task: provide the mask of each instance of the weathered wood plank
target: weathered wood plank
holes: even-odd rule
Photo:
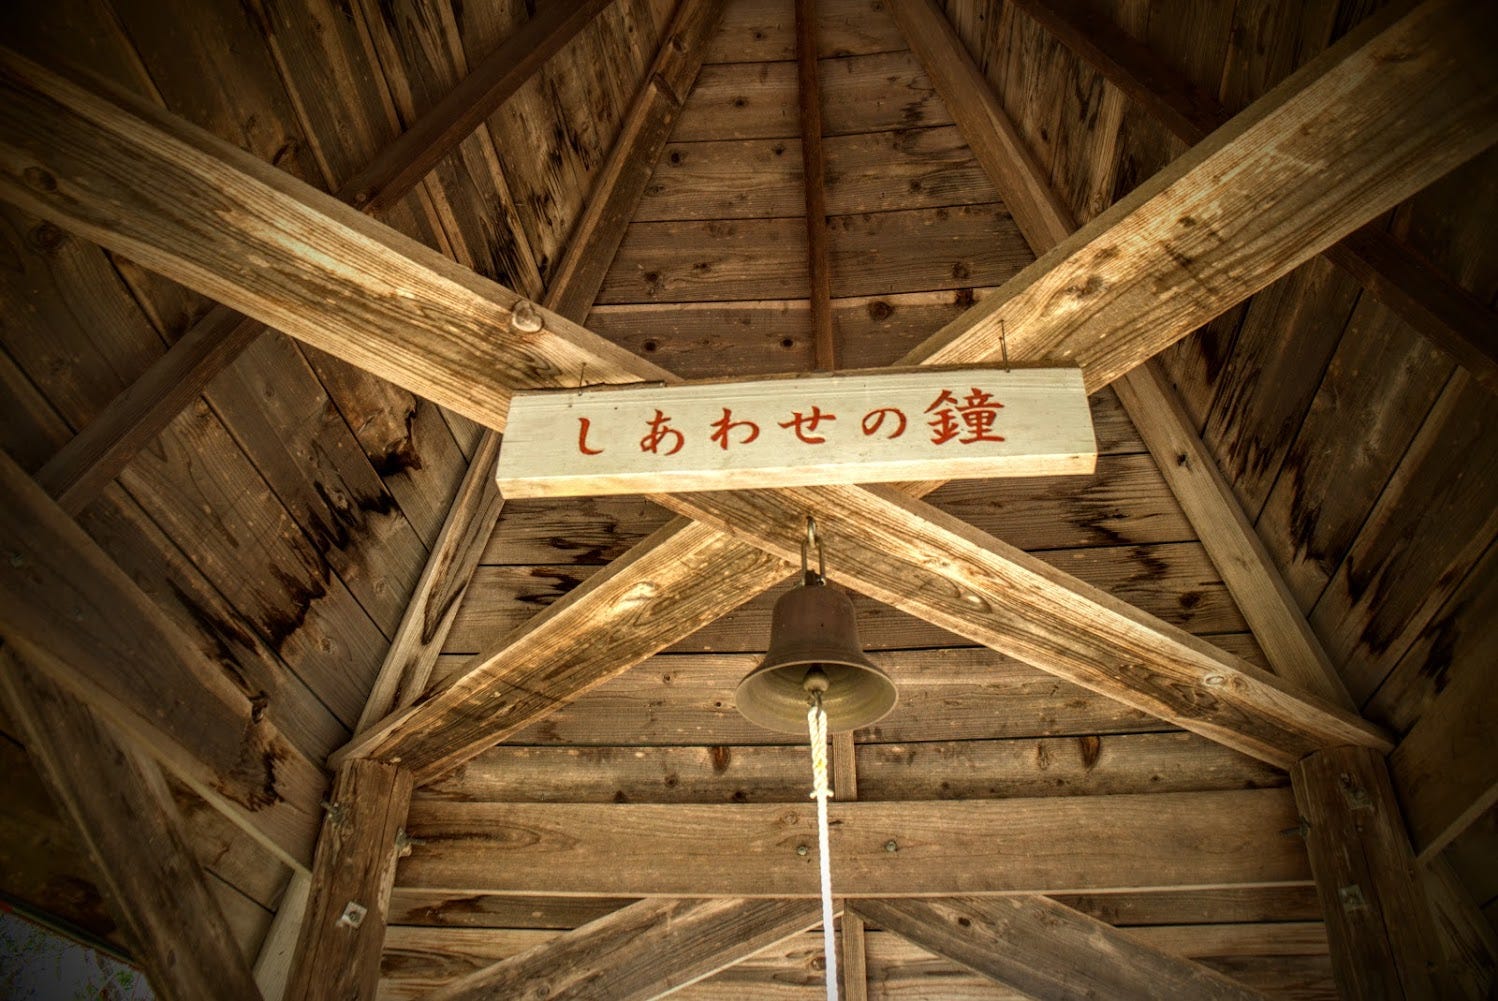
[[[1199,965],[1144,944],[1102,922],[1041,896],[1017,896],[995,899],[954,897],[925,900],[859,900],[854,906],[865,918],[998,982],[1030,996],[1063,999],[1081,999],[1097,997],[1149,999],[1170,996],[1247,1001],[1264,996]]]
[[[831,275],[828,245],[828,215],[826,191],[826,159],[823,142],[822,99],[819,79],[816,5],[815,0],[795,0],[797,98],[803,171],[804,215],[806,224],[808,283],[816,368],[828,371],[837,368],[831,313]]]
[[[0,672],[0,690],[8,714],[20,724],[31,752],[40,764],[54,797],[70,816],[104,880],[114,916],[120,921],[158,996],[177,1001],[207,997],[257,999],[259,995],[249,969],[183,833],[169,789],[157,765],[134,747],[126,736],[95,715],[79,698],[37,668],[11,658]]]
[[[980,740],[857,744],[856,755],[864,800],[883,801],[978,799],[1057,795],[1099,795],[1279,787],[1288,781],[1283,773],[1191,734],[1171,732]],[[798,802],[806,795],[806,757],[800,746],[748,746],[576,747],[522,746],[506,742],[487,751],[418,792],[418,797],[461,802],[685,803]]]
[[[1224,792],[976,801],[832,804],[832,850],[838,862],[835,892],[845,897],[1093,891],[1112,889],[1255,885],[1303,882],[1309,874],[1301,845],[1280,835],[1297,822],[1290,794],[1281,788]],[[471,804],[414,802],[408,829],[420,840],[398,871],[397,885],[465,893],[817,897],[815,854],[799,855],[796,847],[815,842],[815,812],[808,804],[720,805]],[[1116,836],[1101,840],[1089,833],[1104,823]]]
[[[1311,922],[1321,920],[1320,904],[1313,884],[1265,888],[1233,888],[1214,890],[1188,890],[1144,893],[1128,892],[1108,894],[1057,894],[1055,900],[1116,926],[1203,925],[1230,923],[1289,922]]]
[[[322,771],[286,741],[244,694],[204,660],[199,650],[103,552],[8,459],[0,459],[6,502],[0,527],[8,553],[0,625],[14,650],[68,680],[114,724],[123,727],[193,788],[293,866],[303,866],[310,857],[317,802],[325,782]],[[175,697],[163,701],[162,691],[171,691]]]
[[[914,499],[883,488],[828,488],[792,488],[758,495],[690,494],[656,497],[659,503],[728,531],[752,535],[755,544],[787,560],[798,554],[786,532],[810,511],[825,538],[837,540],[838,559],[827,568],[830,578],[976,642],[989,646],[1273,764],[1286,765],[1314,748],[1349,743],[1387,749],[1388,738],[1376,727],[1208,645]]]
[[[287,990],[291,997],[311,1001],[373,1001],[377,987],[389,896],[402,847],[397,835],[405,820],[412,789],[410,771],[376,761],[356,760],[341,766],[334,784],[313,862],[306,913],[293,958]]]
[[[795,58],[792,0],[735,0],[728,8],[723,24],[708,53],[708,62],[723,63],[791,60]],[[820,58],[851,55],[863,55],[902,49],[904,44],[880,0],[819,0],[816,36]]]
[[[1418,998],[1450,997],[1450,975],[1441,970],[1441,954],[1426,896],[1417,877],[1416,866],[1383,758],[1368,749],[1348,747],[1313,752],[1290,770],[1298,809],[1308,825],[1305,839],[1325,917],[1334,970],[1344,997]]]
[[[538,994],[553,999],[636,1001],[659,997],[707,976],[820,921],[820,911],[812,902],[739,899],[689,900],[644,900],[529,950],[463,977],[430,994],[433,1001],[476,1001],[485,998]]]
[[[276,908],[274,917],[256,956],[253,968],[256,983],[265,1001],[280,1001],[284,998],[291,972],[291,967],[310,895],[311,877],[308,872],[294,871]]]

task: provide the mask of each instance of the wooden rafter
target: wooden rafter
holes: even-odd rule
[[[621,126],[620,135],[604,165],[545,298],[546,307],[579,323],[586,317],[678,114],[683,96],[695,82],[707,41],[721,13],[722,0],[689,0],[681,5],[667,29],[643,84]],[[355,733],[361,733],[411,702],[424,691],[469,582],[504,504],[493,475],[500,445],[500,435],[489,429],[481,438],[374,685]],[[436,133],[449,143],[463,138],[449,129]]]
[[[1433,3],[1421,8],[1360,48],[1353,44],[1305,69],[1295,85],[1282,88],[1066,242],[1001,292],[933,338],[921,353],[934,360],[997,355],[999,320],[1009,321],[1011,351],[1077,360],[1089,355],[1088,384],[1101,385],[1488,144],[1494,132],[1493,87],[1482,71],[1480,34],[1452,5]],[[488,319],[507,323],[515,297],[344,211],[149,107],[120,113],[133,99],[101,101],[12,57],[6,72],[7,194],[33,210],[265,316],[268,321],[497,427],[513,386],[555,385],[582,368],[601,380],[640,378],[650,367],[551,315],[538,335],[505,334]],[[142,162],[172,183],[172,206],[142,204],[123,214],[98,201],[98,166],[86,170],[90,129],[67,108],[107,120],[111,169],[125,174]],[[219,254],[274,253],[278,241],[315,231],[328,256],[315,262],[298,257],[292,270],[242,273],[229,269]],[[194,224],[210,190],[214,206],[231,196],[244,205],[250,233]],[[1331,166],[1357,163],[1371,181],[1350,194],[1330,180]],[[1393,112],[1418,125],[1408,131],[1377,128]],[[432,307],[414,313],[392,287]],[[1209,190],[1187,176],[1232,179]],[[165,166],[163,132],[179,135]],[[1453,63],[1473,71],[1430,78]],[[313,290],[321,283],[338,291],[331,298]],[[1418,56],[1392,62],[1392,49]],[[1163,298],[1159,290],[1173,284],[1181,293]]]
[[[1084,1001],[1095,998],[1146,1001],[1164,997],[1191,998],[1203,1001],[1256,1001],[1264,996],[1194,961],[1175,956],[1143,943],[1123,931],[1044,896],[1018,895],[1004,898],[864,899],[850,905],[868,920],[1027,997],[1060,1001]]]
[[[803,186],[808,245],[808,270],[814,350],[817,369],[830,370],[837,368],[831,305],[831,273],[825,187],[825,157],[823,149],[822,101],[818,67],[817,16],[815,0],[795,0],[795,17],[797,89],[803,172]]]
[[[375,761],[351,761],[339,769],[317,845],[304,920],[291,967],[286,995],[301,1001],[373,1001],[377,991],[389,900],[401,847],[398,836],[407,814],[413,782],[409,770]]]
[[[1354,707],[1351,698],[1226,481],[1153,360],[1124,375],[1113,384],[1130,417],[1238,605],[1276,674],[1306,691],[1348,710]],[[932,0],[899,0],[893,8],[905,34],[942,95],[980,164],[1014,215],[1023,235],[1037,254],[1044,254],[1078,228],[960,39]]]
[[[1293,799],[1284,788],[1228,791],[922,802],[832,802],[830,810],[836,893],[844,897],[1083,892],[1112,889],[1303,884],[1310,876],[1303,847],[1282,833],[1298,823]],[[419,796],[413,802],[407,827],[418,842],[402,864],[397,881],[408,891],[626,897],[649,896],[786,896],[818,898],[815,810],[808,804],[562,804],[448,802]]]
[[[265,324],[219,305],[208,312],[171,348],[38,471],[37,479],[70,515],[80,513],[152,439],[265,329]],[[412,128],[384,149],[339,192],[339,197],[369,214],[379,214],[410,192],[440,159],[521,86],[553,54],[561,48],[605,6],[609,0],[589,0],[585,2],[552,4],[521,28]]]
[[[641,900],[532,949],[466,975],[429,995],[429,1001],[479,1001],[491,998],[545,997],[551,1001],[642,1001],[662,997],[705,978],[745,958],[818,924],[822,915],[815,901],[732,898],[704,899],[663,899]]]
[[[0,509],[0,543],[8,557],[0,566],[0,633],[8,644],[5,656],[17,655],[68,684],[95,711],[136,739],[170,770],[288,864],[304,869],[311,857],[326,774],[284,738],[259,709],[52,500],[6,456],[0,455],[0,489],[7,501]]]
[[[72,692],[33,666],[9,657],[0,668],[0,703],[18,726],[56,801],[73,823],[98,870],[113,914],[125,931],[137,959],[144,966],[155,995],[169,1001],[195,1001],[205,997],[260,1001],[255,983],[226,920],[185,837],[174,799],[157,764],[136,748],[134,741],[98,716]]]
[[[1351,233],[1322,252],[1359,281],[1375,298],[1449,354],[1490,390],[1498,391],[1498,317],[1488,306],[1381,228],[1371,224]],[[1146,47],[1091,16],[1074,0],[1016,0],[1016,5],[1186,144],[1195,144],[1231,119],[1231,113],[1212,96],[1190,85]]]

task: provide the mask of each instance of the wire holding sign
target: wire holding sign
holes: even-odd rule
[[[1091,473],[1097,451],[1079,369],[974,369],[767,379],[753,381],[520,394],[513,400],[496,476],[501,489],[508,497],[565,496],[852,483]]]

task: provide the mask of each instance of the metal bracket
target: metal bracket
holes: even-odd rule
[[[368,913],[367,908],[357,902],[349,901],[337,922],[338,926],[357,929],[361,925]]]

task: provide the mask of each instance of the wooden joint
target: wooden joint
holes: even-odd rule
[[[673,110],[679,110],[682,105],[682,100],[676,91],[660,72],[652,74],[651,84],[666,100]],[[673,36],[673,44],[680,44],[680,38]]]

